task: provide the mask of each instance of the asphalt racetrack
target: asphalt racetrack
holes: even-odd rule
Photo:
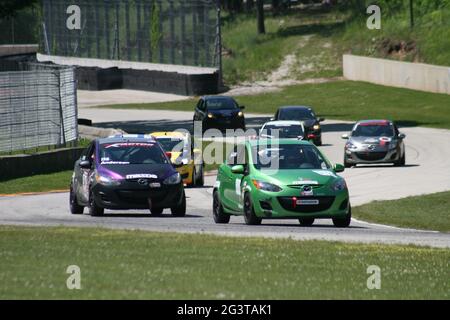
[[[188,208],[186,218],[173,218],[167,210],[162,217],[151,217],[148,210],[114,211],[106,211],[104,217],[91,217],[87,215],[71,215],[68,206],[68,193],[60,193],[0,198],[0,224],[13,225],[55,226],[59,225],[129,229],[138,229],[165,232],[203,233],[234,236],[250,236],[301,239],[317,239],[354,242],[411,244],[438,247],[450,247],[450,234],[428,231],[422,231],[371,224],[354,220],[349,229],[334,228],[330,220],[319,220],[311,227],[301,227],[297,220],[263,220],[262,226],[246,226],[242,217],[232,217],[229,225],[215,225],[212,216],[212,187],[215,181],[215,175],[206,177],[205,188],[186,189]],[[350,192],[352,205],[356,206],[376,200],[386,200],[450,190],[450,131],[446,130],[413,127],[400,129],[406,136],[406,167],[394,167],[389,165],[371,166],[361,166],[347,170],[341,175],[346,178]],[[121,128],[129,132],[148,132],[191,127],[192,112],[121,110],[109,110],[89,108],[80,108],[79,117],[92,119],[95,126]],[[323,150],[332,162],[342,163],[344,142],[340,137],[344,133],[349,133],[352,123],[330,120],[323,123]],[[259,128],[269,116],[255,115],[247,115],[248,128]]]

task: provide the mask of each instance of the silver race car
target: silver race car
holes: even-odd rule
[[[355,124],[350,135],[345,134],[341,137],[348,140],[345,146],[344,159],[344,165],[348,168],[354,165],[359,164],[392,163],[396,166],[401,166],[405,165],[405,146],[404,144],[405,134],[400,133],[395,123],[387,120],[364,120]]]

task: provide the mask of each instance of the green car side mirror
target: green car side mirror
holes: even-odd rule
[[[237,174],[244,174],[244,172],[245,170],[243,165],[236,165],[231,168],[232,173]]]
[[[335,164],[334,169],[334,170],[336,173],[343,172],[344,172],[345,168],[342,164]]]

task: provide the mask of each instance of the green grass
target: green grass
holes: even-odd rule
[[[21,150],[16,150],[9,152],[0,152],[0,157],[5,156],[24,155],[22,154],[29,155],[44,152],[56,151],[60,149],[65,147],[58,147],[54,145],[49,145],[51,146],[42,146],[34,148],[27,149]],[[84,138],[80,138],[76,143],[76,147],[86,147],[90,144],[91,140]],[[75,146],[75,142],[70,142],[67,144],[67,148],[69,148],[73,146]]]
[[[450,129],[450,95],[428,93],[405,89],[382,86],[362,82],[343,81],[316,84],[309,84],[286,87],[282,91],[248,96],[235,97],[239,103],[246,106],[245,112],[273,114],[280,105],[308,105],[314,107],[316,113],[327,118],[345,120],[356,120],[372,118],[385,118],[398,121],[400,125],[421,126]],[[160,109],[190,111],[195,109],[196,99],[192,100],[163,103],[135,104],[107,106],[102,107],[121,109]]]
[[[450,38],[441,36],[447,33],[450,28],[450,6],[443,9],[429,12],[417,17],[415,28],[411,29],[409,23],[409,16],[404,9],[398,14],[383,16],[381,30],[367,30],[366,25],[366,20],[358,19],[346,25],[345,29],[341,32],[340,41],[341,45],[347,48],[346,51],[356,54],[412,62],[420,62],[437,65],[450,66]],[[389,52],[390,47],[403,43],[409,46],[402,46],[401,50],[396,50]]]
[[[14,179],[9,180],[0,182],[0,194],[12,194],[16,193],[37,192],[43,192],[55,190],[62,190],[69,189],[72,171],[63,171],[61,172],[38,175]]]
[[[223,29],[223,43],[226,50],[223,60],[225,82],[232,85],[245,81],[264,80],[272,70],[278,68],[286,55],[295,54],[297,61],[290,72],[289,79],[300,79],[324,77],[333,77],[342,75],[342,54],[346,53],[406,61],[422,62],[432,64],[450,66],[450,37],[441,36],[447,34],[450,27],[450,7],[441,6],[441,9],[426,8],[426,3],[416,5],[416,26],[412,30],[409,25],[409,14],[406,6],[400,10],[386,11],[386,3],[382,3],[382,30],[369,30],[366,25],[367,16],[363,11],[346,12],[303,9],[293,9],[275,16],[270,14],[266,15],[266,35],[256,35],[256,20],[255,16],[238,15],[233,18],[226,17]],[[400,44],[401,50],[394,48]]]
[[[241,299],[450,299],[450,251],[446,249],[423,248],[404,246],[349,244],[315,241],[276,240],[256,238],[242,238],[145,232],[139,231],[118,231],[89,228],[42,228],[0,227],[0,299]],[[67,290],[66,285],[68,265],[78,265],[81,270],[81,290]],[[368,277],[367,269],[371,264],[381,267],[381,290],[368,290],[366,285]]]
[[[239,15],[233,18],[226,17],[223,29],[223,40],[224,48],[223,69],[225,84],[235,84],[245,81],[264,80],[269,72],[279,67],[285,56],[293,53],[297,58],[298,62],[289,77],[295,79],[302,79],[314,77],[334,77],[342,74],[341,61],[342,49],[338,44],[338,40],[333,40],[330,31],[344,19],[345,15],[339,12],[325,13],[313,13],[305,11],[297,11],[277,16],[267,15],[265,20],[266,34],[260,36],[256,32],[256,20],[255,16]]]
[[[434,194],[411,197],[398,200],[386,201],[377,201],[354,208],[353,215],[357,218],[366,221],[384,224],[417,229],[433,230],[446,232],[450,232],[450,192],[443,192]]]

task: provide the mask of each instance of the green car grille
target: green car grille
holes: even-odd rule
[[[288,185],[289,188],[298,189],[303,189],[303,188],[305,185]],[[313,189],[317,189],[323,187],[323,185],[318,184],[316,185],[308,185],[306,186],[310,186]]]
[[[297,197],[295,199],[292,197],[278,197],[278,200],[281,206],[286,210],[295,212],[308,213],[318,212],[328,210],[333,204],[335,197],[333,196],[322,196],[320,197]],[[297,205],[295,200],[318,200],[318,204],[314,205]]]

